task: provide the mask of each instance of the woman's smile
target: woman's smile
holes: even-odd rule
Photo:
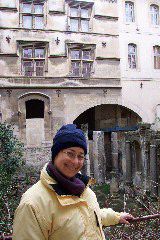
[[[83,167],[84,159],[84,151],[82,148],[78,147],[70,147],[72,148],[68,148],[63,151],[59,152],[59,153],[54,160],[54,164],[59,171],[65,176],[68,178],[74,177],[81,169]]]

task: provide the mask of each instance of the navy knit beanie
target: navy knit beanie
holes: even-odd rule
[[[81,147],[84,151],[85,155],[87,152],[87,145],[85,136],[82,130],[77,128],[75,124],[66,124],[68,125],[63,125],[58,131],[53,139],[53,145],[51,149],[52,155],[52,160],[54,160],[54,159],[59,152],[64,149],[71,147]]]

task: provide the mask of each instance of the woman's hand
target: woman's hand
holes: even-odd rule
[[[119,223],[128,224],[129,224],[129,221],[126,220],[130,220],[135,218],[130,214],[125,212],[124,212],[122,212],[120,216],[120,218]]]

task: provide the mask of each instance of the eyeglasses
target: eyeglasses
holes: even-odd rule
[[[84,161],[86,159],[84,155],[79,155],[74,152],[70,151],[61,151],[67,155],[67,157],[73,160],[77,157],[79,161]]]

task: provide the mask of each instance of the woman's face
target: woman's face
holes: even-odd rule
[[[83,165],[85,156],[84,155],[84,151],[82,148],[78,147],[69,147],[71,148],[62,149],[64,150],[60,151],[54,160],[54,164],[57,169],[65,176],[68,178],[70,178],[74,176],[79,172]]]

